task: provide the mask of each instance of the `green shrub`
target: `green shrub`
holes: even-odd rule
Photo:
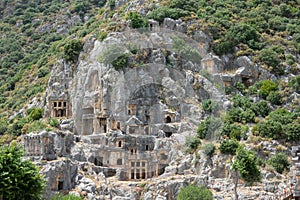
[[[226,116],[226,121],[233,123],[234,122],[241,122],[242,120],[242,114],[243,110],[239,108],[233,108],[229,110]]]
[[[8,121],[5,119],[4,118],[0,118],[0,135],[3,135],[5,132],[6,134],[6,132],[8,128]]]
[[[43,108],[39,108],[36,107],[29,109],[29,116],[28,114],[29,119],[34,120],[32,121],[37,120],[38,120],[42,118],[44,113],[44,109]]]
[[[284,125],[283,128],[285,135],[288,141],[298,141],[300,138],[300,124],[296,123],[292,123],[290,124]]]
[[[270,93],[270,92],[274,91],[278,91],[278,84],[277,84],[274,82],[270,80],[265,80],[261,82],[261,86],[260,89],[259,94],[262,98],[266,99],[267,97]]]
[[[207,137],[219,136],[218,135],[220,134],[220,130],[222,126],[222,120],[219,118],[215,118],[211,117],[213,118],[207,118],[202,122],[199,125],[197,129],[197,133],[199,138],[203,139]]]
[[[245,127],[239,124],[235,123],[232,123],[234,124],[228,122],[226,123],[225,123],[222,129],[221,135],[229,137],[231,139],[241,140],[242,136],[244,136],[248,130],[244,128]]]
[[[99,32],[101,33],[97,34],[97,39],[100,41],[102,41],[107,37],[108,33],[104,31],[105,32]]]
[[[35,120],[37,121],[33,121],[32,123],[24,125],[22,129],[22,133],[25,133],[38,132],[45,129],[46,128],[46,124],[43,121],[39,120]]]
[[[108,0],[111,11],[112,10],[115,8],[115,0]]]
[[[204,145],[203,144],[202,148],[201,148],[204,154],[209,157],[212,157],[215,152],[216,148],[214,144],[212,143],[208,143]]]
[[[63,49],[64,58],[67,61],[75,62],[77,59],[79,55],[81,50],[82,50],[83,46],[82,42],[78,39],[70,39],[64,46],[64,51]]]
[[[56,118],[49,118],[48,121],[49,125],[53,127],[59,127],[60,123],[58,119]]]
[[[236,82],[234,85],[234,87],[238,90],[243,94],[246,94],[246,89],[247,89],[245,85],[244,84],[240,82]]]
[[[267,48],[269,49],[264,49],[260,51],[259,56],[259,60],[263,63],[272,68],[271,72],[273,72],[279,75],[281,75],[283,74],[283,70],[279,65],[281,61],[279,57],[279,55],[276,51],[271,48]]]
[[[128,62],[129,56],[128,54],[124,54],[120,56],[112,62],[112,64],[116,70],[118,70],[122,68],[123,67],[124,67],[128,66]]]
[[[180,55],[182,59],[183,59],[196,63],[200,63],[201,61],[201,56],[198,51],[194,48],[188,45],[188,43],[184,40],[178,37],[173,37],[173,47],[174,51]]]
[[[272,120],[278,122],[283,125],[285,125],[293,122],[293,121],[296,117],[296,115],[285,109],[280,109],[282,108],[278,109],[270,113],[269,116],[270,120]]]
[[[250,109],[254,112],[256,116],[260,116],[264,117],[268,116],[271,110],[271,108],[269,106],[267,101],[263,100],[258,102],[257,102],[251,105]]]
[[[266,100],[267,100],[271,103],[276,105],[280,105],[282,104],[281,100],[281,96],[278,91],[271,91],[267,97]]]
[[[14,135],[20,135],[22,133],[22,129],[24,125],[28,123],[30,121],[26,118],[21,117],[17,117],[15,118],[14,118],[12,123],[9,124],[7,131],[7,133]]]
[[[254,122],[255,114],[251,109],[247,109],[241,113],[241,122],[245,123],[246,122],[251,123],[249,122]]]
[[[283,133],[282,124],[276,121],[272,120],[268,120],[268,121],[259,122],[258,125],[257,129],[259,133],[262,137],[265,137],[275,139],[282,139],[284,137]]]
[[[217,54],[218,55],[223,55],[229,53],[233,53],[234,51],[235,44],[231,41],[226,39],[223,39],[213,44],[212,47],[213,52]]]
[[[198,187],[196,186],[190,185],[186,187],[181,189],[180,190],[177,196],[176,195],[176,200],[194,200],[198,199],[205,200],[213,200],[213,196],[212,192],[208,189],[202,186]]]
[[[273,166],[275,170],[279,173],[281,173],[285,170],[287,170],[290,164],[289,163],[287,156],[283,153],[278,153],[274,155],[268,160],[268,163]]]
[[[202,107],[204,111],[208,113],[212,113],[212,112],[217,110],[218,109],[218,105],[217,102],[211,99],[207,99],[202,102]]]
[[[234,140],[231,139],[227,140],[223,140],[220,145],[219,149],[221,153],[226,154],[235,155],[236,151],[236,150],[239,146],[239,142],[237,140],[233,139]]]
[[[249,98],[245,96],[236,95],[235,94],[231,100],[233,101],[233,106],[235,107],[239,107],[245,109],[249,108],[251,106],[251,102]]]
[[[185,145],[187,149],[188,152],[194,152],[198,147],[201,143],[201,140],[197,137],[187,137],[186,140]]]
[[[257,49],[257,45],[255,45],[255,42],[258,41],[259,37],[259,34],[254,27],[248,24],[241,22],[242,23],[238,23],[231,26],[226,34],[226,37],[229,38],[234,41],[235,44],[242,43],[247,44],[250,48]]]
[[[143,16],[136,12],[129,12],[128,16],[127,14],[127,19],[131,20],[131,23],[130,24],[132,28],[143,28],[147,26],[147,21],[144,17],[143,19]]]
[[[171,8],[164,6],[162,6],[158,8],[153,10],[149,13],[148,18],[153,19],[162,23],[164,20],[164,18],[167,18],[178,19],[182,17],[190,15],[190,13],[191,12],[176,8]]]
[[[300,93],[300,75],[298,75],[294,77],[290,80],[289,85],[289,86],[293,88],[293,90],[297,92],[298,93]]]

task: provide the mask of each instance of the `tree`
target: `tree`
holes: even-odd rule
[[[257,158],[254,152],[252,151],[247,150],[244,146],[239,146],[236,152],[236,154],[232,167],[236,173],[235,180],[235,186],[234,190],[235,194],[235,199],[238,200],[237,187],[238,179],[239,175],[243,180],[251,184],[253,183],[261,180],[261,173],[258,167],[257,162]]]
[[[9,146],[5,145],[0,147],[0,199],[9,200],[26,200],[30,199],[33,200],[40,199],[41,194],[45,187],[45,181],[43,177],[39,172],[39,168],[33,164],[30,160],[23,160],[24,153],[21,147],[16,144],[12,144]]]
[[[202,186],[198,187],[196,186],[190,185],[186,187],[181,189],[176,198],[176,200],[194,200],[198,199],[205,200],[213,200],[213,196],[212,192],[208,189]]]

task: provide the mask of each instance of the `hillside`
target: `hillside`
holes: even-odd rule
[[[224,199],[233,197],[237,185],[241,199],[262,199],[273,196],[277,192],[283,193],[281,187],[289,188],[289,182],[297,183],[292,160],[300,139],[300,56],[300,1],[232,1],[203,1],[189,0],[141,1],[95,0],[53,1],[7,1],[1,0],[0,7],[0,143],[5,144],[15,139],[23,144],[28,156],[41,166],[49,182],[46,191],[49,196],[61,190],[70,191],[90,199],[108,198],[113,193],[114,198],[131,199],[174,199],[180,189],[191,183],[203,184],[211,190],[215,198]],[[236,177],[254,186],[255,190],[243,189],[244,182],[235,182]],[[237,171],[244,167],[253,171],[248,175],[239,170],[239,176],[234,175],[233,166]],[[244,166],[241,160],[249,158],[255,167]]]

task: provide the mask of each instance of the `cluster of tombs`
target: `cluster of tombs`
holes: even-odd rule
[[[131,180],[137,180],[150,178],[158,176],[164,173],[164,169],[168,165],[169,145],[162,145],[177,131],[176,122],[178,122],[178,113],[168,111],[164,111],[164,121],[159,124],[150,124],[151,113],[146,110],[144,106],[135,105],[132,101],[126,106],[127,121],[122,121],[110,116],[105,108],[101,108],[101,103],[94,107],[82,107],[82,121],[80,134],[74,136],[74,145],[79,141],[90,145],[91,148],[87,149],[89,156],[85,159],[94,164],[94,171],[99,172],[103,172],[107,177],[116,175],[116,170],[121,170],[117,178],[122,181]],[[57,148],[60,144],[62,149],[67,149],[65,142],[60,142],[64,139],[55,138],[64,136],[56,136],[51,133],[45,132],[40,134],[29,134],[22,137],[24,146],[26,150],[26,156],[33,157],[39,157],[46,160],[53,160],[60,156],[69,156],[66,154],[58,154]],[[70,118],[70,104],[65,100],[51,100],[49,103],[49,113],[50,117],[63,118]],[[57,186],[51,187],[59,190],[65,187],[60,179],[55,182]],[[57,177],[63,176],[58,174]],[[68,152],[72,151],[69,148]]]

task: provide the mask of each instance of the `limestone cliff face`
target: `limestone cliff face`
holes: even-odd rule
[[[73,135],[72,139],[58,140],[67,142],[51,145],[69,150],[62,155],[58,155],[55,151],[53,156],[59,160],[63,157],[68,157],[71,161],[72,167],[77,166],[77,170],[73,170],[72,181],[69,177],[51,180],[52,188],[48,195],[64,188],[74,187],[77,191],[90,194],[96,199],[116,192],[115,196],[122,196],[133,199],[154,199],[159,196],[174,198],[178,191],[177,187],[185,185],[185,181],[192,179],[212,185],[212,179],[225,177],[219,175],[229,174],[228,166],[224,164],[214,166],[214,163],[221,163],[226,162],[218,157],[212,159],[204,158],[197,164],[198,158],[184,154],[186,137],[195,135],[198,124],[205,116],[200,103],[205,99],[213,99],[220,104],[219,109],[226,109],[230,104],[223,92],[225,87],[236,81],[250,82],[259,79],[257,74],[258,68],[246,57],[239,57],[236,61],[237,74],[223,75],[226,59],[217,57],[209,52],[208,37],[200,31],[191,37],[171,29],[164,29],[170,25],[177,27],[176,22],[166,18],[163,27],[156,26],[156,22],[151,22],[152,26],[147,30],[127,30],[121,33],[112,33],[103,41],[98,41],[91,37],[86,39],[83,51],[80,55],[77,63],[71,65],[61,60],[53,69],[47,90],[46,107],[46,116],[61,118],[60,128],[68,135]],[[138,192],[131,193],[132,188],[126,181],[152,180],[156,183],[164,185],[164,180],[170,176],[177,178],[156,194],[148,193],[142,194]],[[56,177],[64,177],[62,170],[56,170]],[[123,191],[116,191],[113,187],[121,187]],[[100,185],[97,189],[95,182],[99,181]],[[158,187],[151,186],[155,192]],[[195,178],[195,173],[200,176]],[[96,179],[86,178],[91,176]],[[168,193],[165,188],[170,188]],[[64,134],[59,137],[65,138]]]
[[[136,31],[131,32],[113,34],[103,42],[95,41],[92,50],[89,44],[85,46],[85,51],[82,55],[69,88],[70,100],[73,116],[75,123],[75,132],[78,134],[90,134],[97,132],[96,128],[88,133],[85,132],[83,125],[84,118],[93,115],[105,116],[109,119],[108,123],[113,123],[114,120],[120,123],[120,130],[126,132],[127,122],[131,116],[136,115],[142,124],[150,125],[154,130],[151,134],[156,136],[159,129],[158,124],[164,124],[168,116],[171,118],[171,122],[185,122],[192,126],[190,130],[194,130],[194,125],[197,125],[201,117],[201,111],[197,105],[201,100],[209,98],[219,98],[223,95],[212,84],[199,74],[202,70],[201,61],[203,55],[196,58],[199,63],[193,63],[182,56],[178,55],[174,49],[175,42],[173,38],[178,36],[173,33],[164,32],[140,33]],[[111,63],[124,53],[128,54],[129,63],[117,71]],[[144,55],[139,55],[131,53],[130,46],[136,48],[135,51],[142,52]],[[144,56],[139,66],[134,66],[138,56]],[[106,57],[110,59],[107,63],[101,62],[101,58]],[[193,40],[188,47],[192,49],[197,42]],[[129,114],[130,106],[133,106],[133,113]],[[201,49],[202,54],[208,50]],[[208,84],[210,88],[206,88]]]

